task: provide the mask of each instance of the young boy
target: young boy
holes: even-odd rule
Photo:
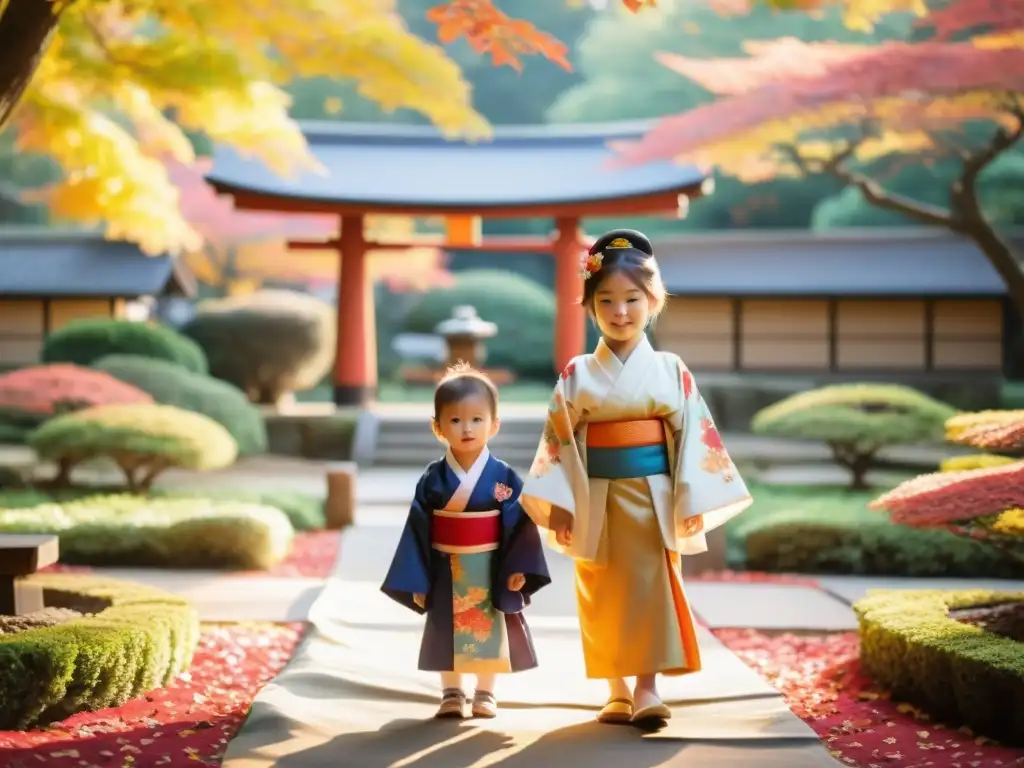
[[[495,676],[538,666],[532,640],[522,612],[533,593],[551,582],[538,529],[518,505],[522,481],[507,464],[491,455],[486,444],[499,430],[497,389],[485,375],[462,363],[450,368],[435,390],[432,426],[435,436],[448,447],[445,456],[429,465],[417,485],[410,512],[382,590],[394,600],[426,616],[418,669],[441,672],[442,695],[437,717],[466,717],[467,694],[462,680],[467,673],[477,678],[470,711],[475,718],[496,716]]]

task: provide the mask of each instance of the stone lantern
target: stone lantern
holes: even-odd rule
[[[480,368],[486,360],[486,350],[482,340],[495,336],[498,330],[496,324],[482,320],[473,306],[457,306],[453,308],[452,316],[438,324],[434,332],[444,337],[447,349],[447,365],[453,365],[461,360],[476,368]]]

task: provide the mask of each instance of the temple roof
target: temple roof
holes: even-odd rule
[[[167,295],[194,296],[196,285],[194,277],[178,260],[168,255],[148,256],[132,243],[106,240],[99,232],[75,230],[12,227],[0,229],[0,296],[21,297],[79,297],[134,298],[147,295]]]
[[[1008,293],[1004,283],[983,253],[971,241],[941,230],[922,228],[867,228],[824,232],[763,230],[715,233],[652,238],[667,289],[676,295],[788,296],[1002,296]],[[1010,241],[1024,246],[1024,233],[1016,232]]]
[[[607,167],[613,155],[609,142],[638,140],[653,123],[648,121],[594,125],[496,127],[491,139],[473,143],[447,140],[431,127],[321,122],[301,123],[312,153],[327,170],[326,176],[307,173],[292,178],[280,177],[261,162],[220,145],[215,151],[213,168],[206,177],[218,191],[230,194],[239,192],[297,201],[359,205],[369,210],[388,211],[485,212],[510,209],[582,205],[670,193],[697,195],[705,176],[697,167],[660,163],[617,169]]]

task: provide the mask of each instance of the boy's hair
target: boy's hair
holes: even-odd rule
[[[457,403],[470,396],[480,395],[488,401],[492,418],[497,417],[498,401],[498,390],[487,375],[462,361],[457,363],[447,368],[444,376],[436,387],[434,395],[434,421],[438,422],[443,407]]]

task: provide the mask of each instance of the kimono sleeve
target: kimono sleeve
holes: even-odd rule
[[[406,522],[403,528],[396,551],[381,590],[397,602],[420,614],[427,612],[415,603],[413,596],[420,593],[428,597],[425,602],[428,606],[432,584],[430,548],[430,523],[431,507],[426,497],[426,488],[430,472],[429,468],[417,485]]]
[[[540,534],[536,525],[525,512],[520,503],[523,482],[515,471],[509,468],[507,482],[511,492],[511,497],[502,503],[505,525],[504,538],[496,588],[498,595],[497,607],[504,613],[516,613],[530,602],[530,596],[551,583],[551,579]],[[525,579],[525,585],[516,593],[510,593],[506,587],[507,579],[514,573],[522,573]]]
[[[704,534],[719,527],[749,507],[752,502],[752,497],[723,443],[706,402],[698,390],[692,375],[683,362],[677,359],[681,405],[671,418],[673,431],[677,434],[673,476],[673,513],[679,549],[682,554],[695,554],[707,550]]]
[[[579,419],[579,414],[572,401],[575,361],[570,363],[562,373],[554,388],[538,449],[530,471],[524,482],[520,503],[531,519],[541,528],[549,528],[552,508],[557,507],[575,515],[578,510],[587,509],[588,481],[582,456],[575,438],[575,432]]]

